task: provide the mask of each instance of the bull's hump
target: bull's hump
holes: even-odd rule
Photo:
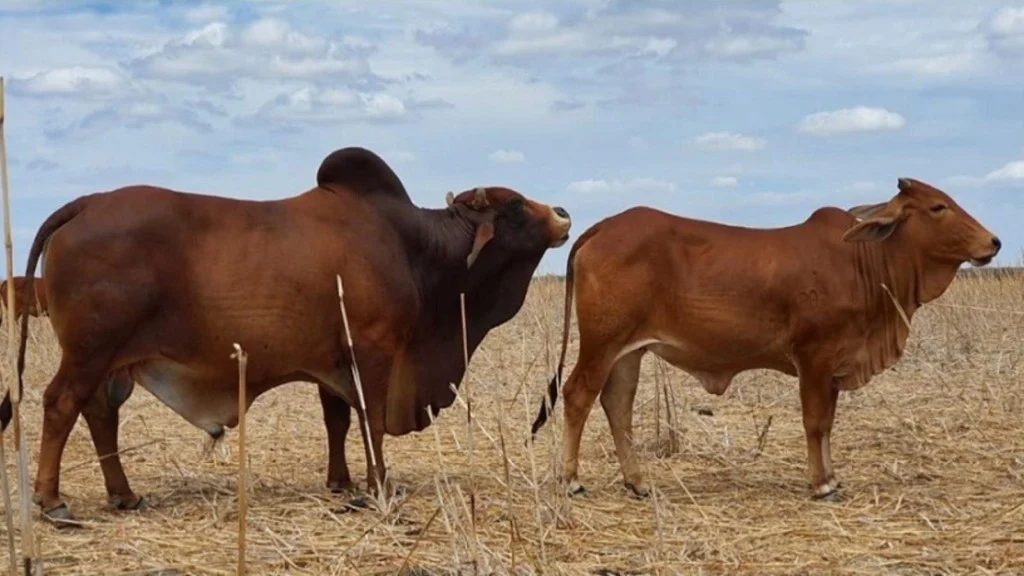
[[[341,187],[358,194],[375,195],[382,195],[411,201],[400,179],[384,160],[374,153],[366,149],[358,147],[349,147],[334,151],[323,160],[317,172],[317,182],[320,187]]]

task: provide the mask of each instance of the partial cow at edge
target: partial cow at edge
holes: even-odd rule
[[[573,297],[576,301],[580,341],[579,360],[564,386],[564,478],[572,494],[583,490],[577,480],[578,452],[584,423],[597,396],[607,416],[626,486],[641,496],[649,492],[632,444],[632,415],[641,359],[649,351],[691,374],[711,393],[722,395],[738,373],[753,369],[773,369],[798,377],[812,489],[818,498],[832,497],[840,487],[832,468],[830,438],[839,390],[857,389],[899,360],[909,335],[909,320],[922,305],[942,296],[965,261],[981,267],[996,257],[1002,243],[945,193],[923,182],[900,178],[897,195],[885,203],[851,209],[821,208],[801,225],[771,230],[749,229],[683,218],[647,208],[634,208],[596,224],[576,240],[568,259],[562,356],[546,402],[533,426],[534,435],[547,419],[563,371]]]
[[[41,282],[33,282],[34,297],[27,298],[28,282],[26,278],[21,276],[17,276],[12,279],[15,291],[14,318],[19,320],[26,312],[29,316],[36,317],[47,314],[47,301],[44,287]],[[7,310],[7,298],[8,282],[5,280],[0,283],[0,298],[2,298],[2,306],[0,306],[0,325],[9,314]]]
[[[38,259],[42,256],[51,322],[62,349],[60,367],[43,394],[43,424],[34,496],[46,515],[57,522],[71,517],[59,494],[59,474],[63,448],[79,414],[83,415],[98,453],[111,505],[121,509],[136,509],[144,501],[131,490],[118,455],[118,410],[137,383],[193,424],[216,438],[239,421],[236,367],[230,356],[235,341],[249,354],[247,403],[280,384],[300,380],[318,383],[328,438],[328,486],[336,491],[353,487],[344,453],[352,406],[363,423],[364,445],[376,454],[366,458],[368,489],[387,486],[382,448],[384,432],[398,436],[425,428],[440,410],[452,404],[464,371],[460,294],[465,293],[470,354],[491,329],[507,321],[520,309],[534,271],[545,251],[568,240],[569,214],[500,187],[477,188],[449,197],[445,209],[415,207],[397,176],[376,154],[360,148],[345,148],[329,155],[318,170],[317,186],[294,198],[259,202],[183,193],[141,185],[82,197],[59,209],[44,222],[32,244],[26,276],[31,287]],[[350,369],[353,351],[345,343],[335,275],[343,277],[355,357],[361,373],[367,410],[361,410]],[[27,320],[23,318],[18,379],[24,367]],[[11,410],[7,399],[0,413],[6,426]]]

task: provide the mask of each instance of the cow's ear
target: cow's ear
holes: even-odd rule
[[[471,252],[467,258],[467,268],[471,268],[477,259],[481,251],[494,237],[494,224],[490,221],[485,221],[477,226],[474,240]]]

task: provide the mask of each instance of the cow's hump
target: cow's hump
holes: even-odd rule
[[[356,193],[371,195],[385,195],[411,201],[400,179],[381,157],[366,149],[358,147],[349,147],[334,151],[323,160],[317,172],[317,184],[322,187],[331,185],[344,187]]]

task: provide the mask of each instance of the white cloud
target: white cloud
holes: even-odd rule
[[[711,185],[718,188],[734,188],[739,185],[739,181],[737,177],[733,176],[716,176],[711,181]]]
[[[880,108],[859,106],[852,108],[848,108],[811,114],[803,118],[798,125],[798,131],[817,136],[826,136],[838,134],[892,130],[897,130],[903,128],[906,122],[902,115]]]
[[[704,50],[711,55],[724,59],[733,60],[749,60],[759,58],[769,58],[786,52],[796,52],[802,49],[804,45],[804,35],[784,34],[751,34],[747,35],[739,34],[729,31],[707,41],[704,46]]]
[[[647,194],[670,193],[676,190],[675,183],[649,178],[634,178],[625,180],[615,179],[611,180],[599,179],[590,179],[571,182],[566,189],[569,194],[587,196],[635,194]]]
[[[188,10],[185,14],[185,18],[191,22],[197,23],[201,23],[213,21],[222,21],[228,18],[229,12],[228,7],[207,4],[203,4]]]
[[[48,70],[23,79],[17,79],[15,83],[18,90],[26,94],[41,96],[74,96],[81,97],[110,95],[122,90],[128,83],[120,72],[109,68],[97,67],[73,66]]]
[[[212,22],[166,43],[157,51],[131,62],[130,66],[144,76],[190,83],[202,78],[207,87],[216,84],[229,86],[242,79],[253,78],[279,82],[286,79],[315,80],[329,77],[335,81],[355,80],[364,82],[374,79],[367,58],[372,48],[359,39],[345,38],[338,42],[300,32],[284,21],[273,19],[260,19],[240,29],[236,29],[223,22]]]
[[[725,132],[710,132],[698,136],[693,139],[693,143],[700,149],[708,151],[754,151],[763,149],[765,146],[765,141],[758,137],[735,133]]]
[[[994,13],[984,26],[988,43],[995,52],[1009,57],[1020,56],[1024,53],[1024,5],[1015,7],[1004,7]]]
[[[986,182],[1007,183],[1024,184],[1024,160],[1018,160],[1009,162],[1000,168],[988,173],[985,177]]]
[[[525,162],[526,158],[523,152],[516,150],[499,149],[488,155],[490,162],[497,164],[516,164]]]
[[[385,122],[399,120],[407,116],[408,110],[404,102],[398,98],[387,94],[368,94],[346,89],[323,89],[311,87],[306,87],[280,95],[263,105],[255,115],[264,119],[281,123],[301,122],[318,124],[357,121]]]

